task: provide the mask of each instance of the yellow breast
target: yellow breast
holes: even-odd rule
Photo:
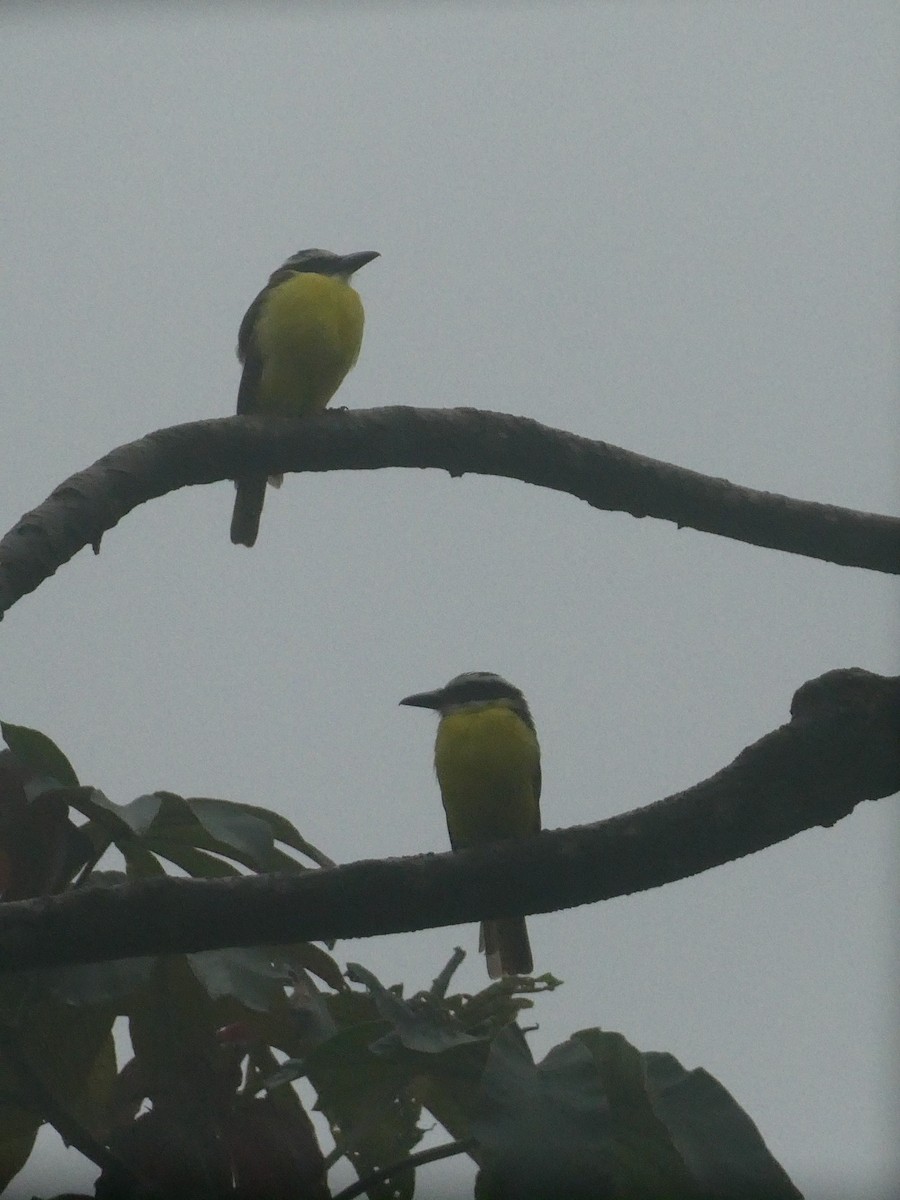
[[[439,725],[435,749],[435,764],[452,845],[457,848],[499,839],[536,833],[540,827],[538,784],[539,746],[533,730],[510,708],[498,705],[460,710],[444,716]]]
[[[261,411],[287,416],[302,415],[325,407],[358,357],[363,333],[364,317],[361,301],[356,291],[341,279],[310,273],[300,273],[271,289],[260,313],[255,332],[255,341],[263,364],[257,404]]]

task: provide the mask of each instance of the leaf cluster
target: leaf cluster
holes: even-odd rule
[[[449,992],[463,953],[457,951],[429,987],[407,998],[357,963],[343,971],[325,947],[306,943],[135,958],[0,976],[0,1186],[5,1186],[28,1160],[39,1127],[46,1121],[99,1166],[97,1200],[223,1197],[328,1200],[330,1167],[342,1158],[351,1164],[359,1181],[339,1195],[344,1200],[364,1193],[374,1200],[409,1200],[415,1191],[420,1164],[464,1152],[477,1164],[477,1200],[554,1197],[770,1197],[794,1200],[798,1195],[751,1122],[724,1088],[703,1070],[687,1071],[669,1054],[640,1052],[616,1032],[579,1031],[536,1064],[518,1020],[539,994],[559,986],[551,976],[501,979],[474,996]],[[20,899],[72,888],[95,888],[177,870],[192,875],[315,869],[331,862],[279,815],[249,805],[156,792],[120,806],[80,783],[68,759],[45,734],[4,723],[7,750],[0,753],[0,884],[5,899]],[[426,1150],[417,1149],[436,1121],[451,1141]],[[332,1147],[323,1151],[311,1111],[327,1124]],[[112,849],[120,853],[125,870],[99,869]],[[128,1049],[115,1033],[116,1022],[127,1024]]]

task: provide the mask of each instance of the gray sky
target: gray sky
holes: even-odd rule
[[[242,312],[275,265],[301,246],[382,251],[358,278],[368,324],[360,363],[339,394],[343,405],[474,406],[517,413],[750,486],[878,512],[897,509],[898,7],[855,3],[201,6],[12,6],[0,20],[2,351],[5,383],[2,496],[4,529],[68,475],[156,427],[233,411],[239,372],[233,349]],[[268,804],[339,861],[443,849],[447,839],[431,764],[434,719],[396,702],[466,669],[498,670],[525,689],[542,738],[545,825],[584,823],[652,801],[706,777],[787,717],[792,692],[804,681],[839,665],[896,673],[898,621],[892,580],[611,513],[511,481],[397,470],[290,478],[268,500],[256,549],[230,546],[231,484],[186,490],[140,509],[11,611],[0,628],[4,719],[43,728],[66,750],[82,777],[121,803],[154,788]],[[773,1152],[809,1198],[893,1196],[896,1177],[896,805],[885,800],[761,854],[656,892],[530,920],[536,966],[566,981],[536,1008],[535,1057],[580,1028],[598,1025],[712,1071],[754,1118]],[[471,950],[457,982],[474,990],[486,982],[471,927],[342,944],[337,953],[413,990],[429,982],[457,943]],[[83,1182],[49,1140],[16,1194]],[[453,1162],[435,1172],[445,1184],[467,1169]]]

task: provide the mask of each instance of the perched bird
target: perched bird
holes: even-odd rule
[[[440,714],[435,746],[434,762],[452,846],[454,850],[499,840],[536,834],[540,829],[541,766],[539,746],[531,714],[521,691],[498,675],[486,671],[458,675],[442,688],[405,697],[400,704],[433,709]],[[482,921],[480,947],[485,952],[490,979],[510,974],[529,974],[534,968],[525,922],[521,916]]]
[[[364,251],[341,255],[318,249],[299,250],[271,275],[268,282],[247,310],[239,330],[237,352],[243,366],[236,413],[296,417],[324,409],[355,362],[360,350],[365,316],[360,298],[348,281],[356,271],[379,255],[376,251]],[[231,527],[231,542],[251,547],[255,544],[265,493],[267,475],[255,473],[235,480],[237,489]],[[279,487],[282,476],[272,476],[270,482]]]

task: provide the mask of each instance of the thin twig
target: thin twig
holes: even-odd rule
[[[332,1200],[353,1200],[389,1178],[402,1172],[433,1162],[467,1152],[478,1144],[474,1138],[460,1139],[429,1150],[419,1152],[374,1171],[335,1195]]]

